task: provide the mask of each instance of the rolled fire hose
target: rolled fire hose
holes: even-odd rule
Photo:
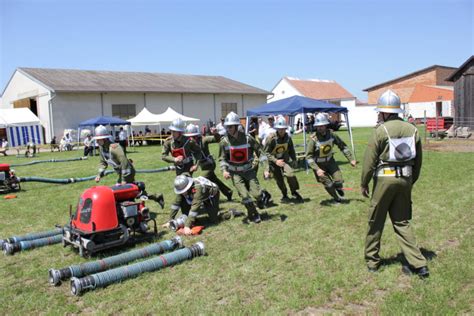
[[[164,253],[173,249],[182,247],[182,241],[180,237],[176,236],[170,240],[166,240],[159,243],[156,243],[143,248],[116,255],[99,260],[89,262],[78,265],[74,265],[64,268],[58,270],[54,269],[49,269],[49,282],[53,285],[60,285],[61,281],[74,277],[78,278],[95,273],[128,263],[138,259]]]
[[[12,255],[16,252],[28,250],[54,244],[60,243],[62,240],[62,235],[55,235],[49,237],[38,239],[26,241],[22,241],[17,243],[5,243],[3,246],[3,250],[4,254],[8,255]]]
[[[81,278],[77,278],[73,277],[70,282],[71,286],[71,294],[78,296],[87,290],[93,290],[97,288],[104,287],[113,283],[119,282],[129,278],[135,277],[142,273],[158,270],[167,266],[171,266],[198,256],[204,255],[205,246],[201,241],[192,246],[188,247],[150,259],[140,262],[91,275]]]
[[[12,167],[24,166],[38,164],[42,163],[55,162],[65,162],[81,160],[86,160],[89,158],[85,157],[75,157],[77,158],[61,159],[55,159],[41,160],[33,161],[26,163],[19,164],[15,164],[9,165]]]
[[[58,184],[67,184],[92,180],[96,178],[96,175],[80,178],[73,178],[59,179],[55,178],[31,177],[18,177],[20,182],[40,182]],[[164,172],[172,170],[176,170],[174,166],[169,166],[156,169],[152,169],[136,170],[136,173],[157,173]],[[116,172],[112,170],[105,171],[105,175],[111,174]]]
[[[13,243],[18,243],[22,241],[26,241],[44,238],[53,236],[58,235],[62,235],[64,229],[60,228],[56,228],[56,229],[49,231],[40,232],[34,233],[30,233],[25,235],[17,236],[10,237],[6,239],[0,240],[0,248],[4,249],[2,248],[5,243],[15,244]]]

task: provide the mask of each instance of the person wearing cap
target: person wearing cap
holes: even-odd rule
[[[374,130],[372,135],[369,139],[364,158],[361,177],[361,192],[364,197],[369,197],[369,183],[373,177],[374,182],[369,211],[369,219],[365,245],[365,259],[369,272],[376,272],[382,263],[379,255],[381,238],[388,213],[402,251],[409,265],[402,268],[405,273],[414,273],[423,278],[429,276],[429,272],[426,259],[422,254],[416,243],[416,239],[410,222],[412,217],[411,193],[413,185],[419,179],[422,163],[422,147],[417,128],[399,118],[399,113],[402,113],[400,98],[392,90],[388,90],[379,97],[377,108],[379,124]]]
[[[356,166],[356,162],[353,158],[352,153],[342,139],[328,128],[329,122],[328,117],[323,113],[318,113],[315,118],[314,128],[316,126],[316,132],[312,134],[308,143],[306,154],[306,158],[308,165],[312,168],[317,181],[323,184],[326,190],[337,203],[341,202],[344,195],[342,174],[338,166],[333,157],[333,147],[338,146],[353,168]]]
[[[191,177],[194,171],[197,170],[199,162],[202,158],[202,152],[200,147],[195,141],[184,136],[185,129],[186,127],[185,122],[178,118],[173,121],[169,128],[171,131],[172,135],[166,139],[163,145],[162,156],[163,161],[174,164],[176,168],[176,175],[180,175],[183,174]],[[182,201],[181,195],[177,195],[170,207],[170,219],[174,219],[176,215],[181,207]],[[194,159],[196,160],[196,164],[194,163]]]
[[[209,148],[209,144],[214,143],[219,143],[222,136],[218,133],[216,128],[211,128],[211,136],[202,136],[199,130],[199,126],[193,124],[189,124],[186,128],[184,135],[187,137],[192,138],[200,147],[202,151],[202,158],[200,162],[201,175],[217,185],[222,193],[226,197],[228,201],[231,201],[233,192],[224,182],[219,179],[215,173],[216,164],[214,158],[210,153]]]
[[[265,178],[269,178],[271,173],[273,175],[282,194],[281,202],[286,203],[291,202],[288,196],[288,191],[284,181],[285,176],[286,178],[292,195],[298,202],[302,202],[303,199],[297,190],[299,190],[299,184],[292,167],[297,163],[296,154],[292,139],[287,132],[288,126],[284,117],[278,117],[274,126],[276,133],[273,133],[268,136],[265,143],[264,150],[269,162],[269,170],[264,171]]]
[[[119,144],[112,142],[112,137],[103,125],[100,125],[95,128],[95,137],[93,138],[99,146],[100,161],[99,166],[99,173],[95,179],[98,183],[105,174],[105,170],[109,165],[115,170],[118,175],[117,184],[133,183],[135,180],[135,170],[132,164],[127,157],[121,146]]]
[[[258,157],[262,153],[262,149],[258,142],[251,136],[239,130],[240,122],[240,118],[235,112],[230,112],[225,119],[224,125],[227,131],[225,136],[221,140],[219,146],[219,160],[221,169],[225,179],[232,179],[233,184],[237,190],[247,211],[249,220],[255,223],[260,223],[261,219],[256,207],[263,208],[270,202],[271,195],[261,189],[257,177],[256,168],[259,162]],[[264,165],[268,164],[267,160],[263,160]]]

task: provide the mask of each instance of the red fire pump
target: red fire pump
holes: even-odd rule
[[[157,231],[156,221],[150,217],[149,211],[145,204],[146,196],[137,202],[135,200],[140,197],[145,188],[142,182],[140,187],[135,184],[128,184],[110,187],[106,186],[95,186],[84,191],[79,200],[75,213],[71,215],[70,223],[64,227],[63,238],[63,246],[70,245],[78,249],[81,256],[89,255],[102,250],[122,245],[128,242],[137,232],[144,234],[149,230],[148,222],[153,221],[155,235]]]
[[[0,164],[0,193],[7,193],[15,191],[19,191],[21,189],[19,180],[16,176],[13,170],[11,169],[9,164]]]

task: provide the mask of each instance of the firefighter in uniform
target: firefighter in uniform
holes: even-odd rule
[[[162,160],[169,163],[173,163],[176,167],[176,175],[180,175],[183,174],[188,176],[192,176],[192,173],[198,169],[199,162],[202,158],[202,151],[198,144],[191,139],[189,139],[183,135],[186,126],[184,121],[179,118],[172,122],[169,128],[172,132],[172,136],[167,139],[166,140],[163,145],[162,156]],[[182,203],[182,195],[176,195],[175,201],[171,204],[170,219],[174,219],[174,218],[179,210]],[[196,160],[196,164],[194,164],[194,159]]]
[[[240,119],[236,113],[231,112],[226,116],[224,124],[227,132],[221,140],[219,146],[219,160],[222,172],[225,179],[232,179],[233,184],[237,190],[247,211],[249,220],[255,223],[260,223],[261,219],[256,207],[263,208],[267,205],[271,197],[268,193],[264,193],[260,187],[255,169],[258,165],[259,161],[256,155],[260,155],[262,149],[255,139],[243,132],[239,131]],[[267,164],[266,159],[263,164]]]
[[[341,197],[344,196],[342,174],[333,157],[333,149],[334,145],[338,146],[353,168],[356,166],[356,162],[353,158],[351,152],[345,143],[334,133],[328,128],[329,121],[326,115],[322,113],[318,113],[316,116],[314,126],[316,127],[316,131],[310,138],[307,149],[306,155],[306,159],[309,165],[312,169],[318,182],[322,183],[327,191],[333,198],[335,202],[340,202],[342,201]]]
[[[219,189],[216,184],[201,176],[194,179],[185,175],[178,175],[174,182],[174,190],[176,194],[183,197],[181,208],[182,213],[187,215],[184,228],[184,235],[191,235],[191,228],[194,224],[198,215],[204,212],[208,214],[209,219],[211,223],[217,223],[219,210]]]
[[[106,167],[110,165],[118,174],[117,184],[133,183],[135,180],[135,170],[132,164],[127,157],[122,148],[122,147],[117,144],[112,142],[112,137],[103,125],[100,125],[95,128],[95,135],[94,140],[96,140],[99,146],[100,160],[98,174],[94,181],[99,182],[104,175]]]
[[[299,184],[292,167],[290,165],[295,165],[297,161],[296,158],[296,153],[293,144],[292,138],[288,135],[287,130],[288,126],[284,117],[278,117],[274,126],[276,132],[269,135],[265,141],[264,151],[265,151],[269,164],[269,171],[265,171],[265,178],[269,178],[271,173],[273,175],[282,194],[281,202],[286,203],[290,202],[288,195],[288,191],[285,184],[284,179],[286,177],[292,195],[298,202],[302,202],[304,200],[297,191],[299,188]]]
[[[410,266],[402,268],[405,273],[415,273],[422,277],[429,276],[426,260],[417,246],[415,236],[410,223],[412,214],[411,197],[412,187],[419,177],[422,163],[422,152],[421,141],[416,128],[411,124],[403,121],[397,116],[404,111],[400,108],[400,98],[389,89],[379,98],[377,107],[379,123],[369,140],[365,154],[361,178],[361,192],[363,196],[369,197],[369,182],[373,176],[374,181],[369,213],[368,230],[365,245],[365,258],[369,271],[374,272],[379,268],[381,260],[379,255],[381,238],[387,214],[389,214],[392,224],[403,253]]]
[[[149,194],[147,193],[143,182],[135,182],[135,170],[131,161],[127,157],[121,146],[116,143],[112,143],[112,137],[104,126],[100,125],[95,130],[95,136],[92,140],[96,140],[99,147],[100,158],[99,169],[99,173],[95,179],[97,183],[105,174],[105,170],[108,165],[112,166],[119,176],[117,184],[135,183],[140,188],[142,196],[146,196],[147,198],[156,202],[163,208],[165,202],[162,194]]]
[[[211,128],[212,136],[206,136],[202,137],[198,125],[190,124],[186,127],[185,136],[191,138],[201,147],[202,153],[202,160],[200,161],[201,175],[217,185],[219,189],[226,197],[228,201],[231,201],[233,192],[224,182],[219,179],[215,173],[216,164],[214,158],[210,153],[209,148],[209,144],[214,143],[220,143],[221,136],[215,128]]]

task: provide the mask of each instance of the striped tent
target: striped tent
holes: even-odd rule
[[[44,140],[42,127],[39,119],[29,108],[17,108],[15,109],[0,109],[0,128],[6,128],[7,138],[11,147],[23,146],[30,142],[33,142],[37,144],[42,144]]]

